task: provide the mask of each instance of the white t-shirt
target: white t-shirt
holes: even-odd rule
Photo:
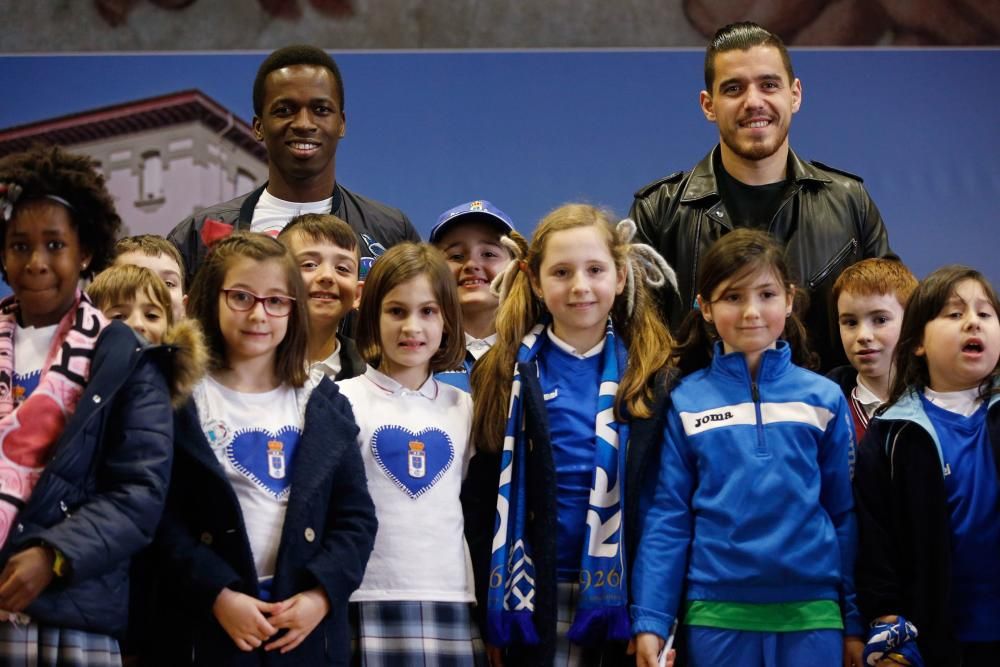
[[[24,400],[37,388],[45,361],[59,323],[43,327],[26,327],[16,326],[14,333],[14,375],[11,384],[15,406]]]
[[[291,386],[284,384],[273,390],[261,393],[244,393],[229,389],[209,376],[195,386],[194,398],[203,432],[232,486],[240,504],[258,577],[263,580],[273,576],[289,494],[295,452],[302,433],[305,405],[300,403],[301,398]]]
[[[468,560],[460,495],[461,486],[472,452],[468,442],[471,425],[472,402],[469,394],[430,377],[418,391],[410,390],[369,366],[363,375],[337,383],[351,403],[360,432],[358,437],[379,525],[375,543],[361,586],[351,597],[351,601],[425,601],[472,602],[475,598],[469,583]]]
[[[317,213],[326,214],[330,213],[333,199],[332,197],[316,202],[289,202],[273,196],[265,189],[261,195],[255,207],[251,224],[251,231],[277,236],[280,232],[292,218],[305,213]]]
[[[947,392],[936,392],[929,387],[925,387],[924,394],[931,403],[946,410],[965,417],[969,417],[976,413],[982,404],[979,388],[975,387],[969,389]]]

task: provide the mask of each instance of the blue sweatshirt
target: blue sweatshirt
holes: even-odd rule
[[[865,632],[854,601],[853,572],[857,541],[851,482],[855,443],[850,412],[840,388],[829,380],[792,364],[789,345],[779,340],[777,349],[764,351],[755,382],[741,352],[725,355],[719,345],[710,367],[685,377],[672,392],[655,490],[645,490],[646,504],[632,580],[634,633],[651,632],[665,638],[682,602],[686,585],[686,600],[759,604],[823,600],[837,600],[843,613],[846,634],[860,636]]]

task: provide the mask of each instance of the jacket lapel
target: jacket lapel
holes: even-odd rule
[[[324,486],[327,479],[337,467],[346,447],[357,446],[358,428],[349,414],[333,402],[340,392],[331,380],[324,378],[312,392],[306,407],[304,428],[296,453],[292,471],[291,486],[287,515],[293,517],[304,511],[313,495]],[[290,523],[286,517],[286,526]]]
[[[124,355],[119,353],[120,348],[131,345],[138,348],[142,345],[133,332],[123,325],[112,323],[101,333],[95,346],[96,352],[91,368],[92,372],[75,409],[65,427],[53,452],[53,456],[67,443],[73,442],[81,428],[88,423],[92,415],[106,405],[129,376],[139,358],[140,353]],[[108,353],[114,349],[113,355]]]

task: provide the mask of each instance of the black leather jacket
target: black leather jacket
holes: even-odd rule
[[[809,308],[803,320],[809,332],[813,349],[819,354],[823,371],[846,362],[840,341],[831,293],[833,284],[844,268],[865,258],[891,255],[887,234],[878,210],[858,177],[815,162],[805,162],[789,150],[789,189],[767,230],[786,246],[789,267],[809,296]],[[695,301],[695,286],[700,256],[717,239],[734,228],[720,196],[713,161],[718,146],[690,172],[677,172],[650,184],[636,192],[630,215],[637,224],[639,239],[655,247],[677,272],[679,294],[667,286],[659,298],[674,332]]]

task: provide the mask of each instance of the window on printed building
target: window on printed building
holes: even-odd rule
[[[163,198],[163,161],[159,151],[150,151],[142,154],[142,162],[140,184],[140,201],[146,201],[155,200]]]

